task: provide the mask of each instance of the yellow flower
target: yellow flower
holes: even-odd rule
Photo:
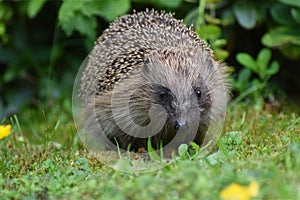
[[[254,181],[255,182],[251,182],[248,187],[246,186],[244,186],[234,183],[231,184],[220,192],[220,197],[224,200],[248,200],[252,197],[256,197],[258,194],[259,189],[259,185],[258,183]]]
[[[1,139],[9,135],[11,131],[11,125],[4,125],[6,126],[0,125],[0,139]]]

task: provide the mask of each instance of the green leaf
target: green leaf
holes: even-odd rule
[[[75,30],[82,34],[86,36],[89,40],[94,41],[96,37],[96,29],[97,23],[94,15],[99,15],[111,11],[111,8],[115,10],[106,15],[106,19],[112,17],[114,18],[119,6],[125,6],[120,2],[127,2],[127,0],[123,0],[109,1],[106,0],[100,1],[93,0],[89,1],[82,1],[64,0],[59,11],[59,15],[58,19],[61,26],[68,36],[72,34]],[[112,8],[109,6],[113,6],[117,1],[121,4]]]
[[[267,69],[266,73],[271,76],[272,75],[276,74],[277,73],[278,73],[280,67],[278,62],[277,61],[273,61],[270,66],[271,67]]]
[[[291,10],[291,14],[293,18],[296,22],[300,24],[300,8],[292,8]]]
[[[4,23],[0,22],[0,36],[4,35],[6,31],[6,27]]]
[[[268,66],[268,64],[271,58],[271,51],[269,49],[265,48],[263,49],[262,49],[259,53],[257,57],[257,61],[256,62],[260,73],[264,73],[264,72]]]
[[[298,0],[278,0],[278,1],[287,5],[293,6],[300,7],[300,1]]]
[[[271,47],[278,47],[283,45],[292,44],[300,45],[300,32],[299,27],[281,26],[283,27],[278,27],[270,30],[270,31],[263,35],[262,39],[262,43],[266,46]]]
[[[250,70],[246,68],[244,68],[239,72],[238,81],[239,82],[244,83],[249,81],[252,74]]]
[[[250,78],[252,74],[252,73],[249,69],[245,68],[244,68],[242,69],[241,69],[238,75],[237,80],[235,86],[239,91],[240,92],[244,91],[247,87],[248,87]]]
[[[188,145],[186,144],[181,144],[178,148],[178,154],[182,157],[186,155],[188,150]]]
[[[128,0],[104,0],[98,1],[94,0],[92,5],[94,5],[94,10],[90,9],[90,11],[102,17],[108,21],[112,21],[116,19],[115,18],[124,14],[130,9],[130,1]],[[84,8],[83,11],[86,15],[87,12]]]
[[[280,24],[285,25],[293,25],[296,23],[291,15],[291,8],[288,6],[287,6],[280,4],[274,4],[276,5],[272,6],[270,12],[273,19]]]
[[[70,21],[75,15],[76,14],[74,13],[79,14],[75,12],[77,12],[83,7],[83,1],[64,0],[59,10],[58,17],[59,22],[62,27],[64,23]]]
[[[19,71],[15,70],[9,70],[9,69],[4,73],[3,78],[4,83],[7,83],[15,79],[16,79],[17,75],[18,77]]]
[[[66,22],[62,23],[62,27],[68,36],[70,36],[74,30],[76,30],[83,35],[87,36],[89,39],[94,41],[96,37],[96,28],[97,24],[95,18],[90,18],[80,15],[74,15],[72,19]]]
[[[4,22],[10,20],[13,15],[13,5],[12,7],[7,5],[7,4],[2,3],[2,5],[0,0],[0,2],[0,21]]]
[[[182,0],[150,0],[151,3],[157,6],[162,7],[172,8],[176,8],[181,4]]]
[[[249,54],[245,53],[238,53],[236,57],[237,61],[242,65],[246,67],[252,71],[256,72],[257,74],[258,68],[257,70],[257,65],[255,61]]]
[[[94,41],[96,37],[96,28],[97,24],[95,18],[78,17],[76,21],[77,21],[77,23],[73,23],[77,25],[76,28],[80,33],[87,36],[90,40]]]
[[[229,52],[223,49],[215,49],[214,52],[216,60],[224,60],[229,57]]]
[[[227,40],[225,39],[219,39],[215,40],[211,45],[212,45],[212,48],[220,48],[224,47],[227,43]]]
[[[256,17],[256,12],[255,8],[253,4],[247,1],[241,1],[243,2],[237,1],[233,6],[233,10],[238,22],[243,28],[247,29],[251,29],[255,27],[256,23],[257,15]]]
[[[285,46],[279,47],[280,52],[287,57],[291,59],[299,59],[300,57],[300,46],[298,45],[287,45],[289,46]]]
[[[218,26],[214,25],[204,25],[203,27],[202,25],[198,31],[199,36],[205,40],[215,40],[219,38],[221,34],[221,30]]]
[[[29,17],[30,18],[34,18],[42,8],[46,1],[47,0],[30,0],[28,3],[27,9],[27,13]]]

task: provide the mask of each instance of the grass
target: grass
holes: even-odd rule
[[[194,159],[184,156],[175,157],[172,163],[166,167],[150,173],[126,173],[115,170],[103,164],[94,156],[88,153],[81,144],[76,132],[72,118],[70,104],[67,99],[62,105],[55,105],[38,110],[30,109],[2,122],[12,124],[13,128],[10,136],[0,140],[0,199],[137,199],[219,199],[220,192],[231,183],[235,183],[247,186],[250,182],[257,181],[260,187],[257,199],[300,199],[300,117],[296,109],[286,106],[277,110],[269,106],[262,111],[257,111],[251,107],[238,104],[233,108],[229,108],[223,136],[218,142],[219,148],[218,153],[204,159]]]

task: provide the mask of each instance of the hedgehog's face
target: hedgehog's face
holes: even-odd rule
[[[181,88],[179,85],[179,91],[182,94],[178,94],[175,90],[173,93],[170,87],[155,84],[151,86],[151,95],[153,104],[158,104],[162,106],[166,112],[168,117],[167,121],[169,128],[173,128],[176,132],[181,127],[187,129],[190,124],[191,124],[193,119],[193,115],[199,114],[203,116],[201,118],[208,117],[203,115],[208,113],[210,105],[210,101],[209,94],[207,88],[202,85],[198,84],[193,86],[191,90],[186,88]]]
[[[149,60],[145,63],[143,71],[145,81],[150,86],[147,90],[150,94],[147,95],[151,97],[151,103],[160,105],[165,109],[162,111],[167,113],[166,125],[167,131],[177,132],[180,129],[188,132],[191,127],[198,127],[198,132],[204,133],[209,125],[210,121],[209,111],[211,104],[210,94],[204,76],[203,78],[200,72],[202,67],[208,67],[206,66],[198,66],[197,63],[193,63],[193,58],[185,57],[176,53],[168,52],[163,52],[158,57],[154,56],[149,58]]]

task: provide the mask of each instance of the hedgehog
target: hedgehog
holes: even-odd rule
[[[171,148],[176,148],[181,144],[194,142],[200,146],[204,144],[210,127],[224,120],[228,96],[227,69],[226,65],[214,59],[213,51],[192,29],[184,24],[182,20],[175,19],[172,14],[162,11],[148,10],[122,16],[112,22],[97,40],[88,60],[80,81],[79,95],[83,103],[82,121],[84,132],[96,147],[98,145],[106,149],[120,149],[134,151],[148,148],[150,144],[155,150],[162,147]]]

